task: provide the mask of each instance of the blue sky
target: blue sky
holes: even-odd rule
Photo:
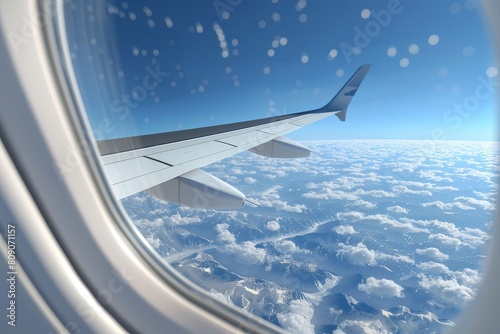
[[[341,123],[335,118],[326,119],[289,135],[293,139],[301,140],[322,139],[432,139],[497,140],[495,115],[498,74],[482,14],[474,1],[429,1],[393,0],[376,2],[367,0],[349,1],[220,0],[208,1],[183,0],[154,2],[150,4],[118,1],[104,8],[106,24],[102,26],[96,9],[87,8],[97,19],[86,23],[86,30],[83,34],[75,34],[72,52],[91,126],[99,139],[172,131],[259,118],[317,108],[327,103],[337,91],[361,64],[374,64],[350,106],[346,123]]]

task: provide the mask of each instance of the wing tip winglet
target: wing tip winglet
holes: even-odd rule
[[[341,121],[345,121],[347,109],[351,101],[369,70],[372,64],[367,64],[359,67],[357,70],[330,102],[323,107],[319,111],[324,112],[339,111],[335,114]]]

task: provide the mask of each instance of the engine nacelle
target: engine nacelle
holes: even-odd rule
[[[309,157],[311,150],[305,146],[289,139],[284,137],[279,137],[270,141],[252,148],[248,150],[259,155],[275,158],[296,158]]]
[[[156,198],[188,207],[202,209],[236,209],[244,206],[245,199],[245,195],[235,188],[227,183],[199,169],[197,169],[160,184],[146,190],[150,195]]]

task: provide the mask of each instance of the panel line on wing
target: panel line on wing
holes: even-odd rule
[[[226,142],[222,140],[214,140],[217,142],[229,145],[233,147],[239,147],[236,145],[234,145],[230,143]]]
[[[143,157],[160,163],[161,163],[166,165],[170,167],[174,166],[173,165],[157,159],[147,156],[145,156]]]

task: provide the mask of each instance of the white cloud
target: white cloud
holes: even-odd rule
[[[303,210],[307,209],[306,205],[300,204],[291,205],[287,202],[285,201],[277,200],[272,203],[274,207],[280,210],[286,211],[289,212],[301,213],[304,211]]]
[[[439,275],[444,274],[448,274],[446,275],[452,274],[452,271],[445,265],[441,263],[437,263],[432,261],[428,262],[424,262],[417,265],[418,268],[423,271],[429,273]]]
[[[361,207],[365,209],[372,209],[376,207],[377,205],[374,203],[359,199],[352,203],[347,204],[351,206],[356,206]]]
[[[252,264],[261,263],[265,260],[266,254],[265,250],[261,248],[256,248],[256,243],[249,241],[242,242],[241,244],[237,244],[235,236],[228,229],[230,224],[224,223],[220,224],[217,224],[215,228],[218,233],[217,238],[219,241],[225,243],[224,247],[221,249],[225,252],[229,254],[235,255],[237,261],[241,262],[245,264]]]
[[[431,196],[433,195],[430,191],[426,190],[413,190],[403,185],[399,185],[397,186],[393,186],[392,189],[395,192],[399,194],[411,194],[418,195]]]
[[[441,191],[442,190],[456,191],[459,189],[458,188],[451,186],[438,186],[432,183],[428,182],[407,181],[401,180],[389,180],[388,183],[402,185],[411,187],[411,186],[415,187],[424,188],[427,190],[437,190]]]
[[[358,195],[370,196],[379,198],[386,197],[396,197],[396,195],[395,193],[389,192],[382,190],[371,190],[367,191],[362,189],[358,189],[354,192],[357,196]]]
[[[458,304],[461,308],[468,302],[472,300],[475,296],[475,292],[471,288],[461,284],[454,278],[447,280],[440,277],[433,277],[422,274],[419,274],[420,282],[419,280],[419,285],[424,288],[428,290],[440,298],[444,301],[451,304]]]
[[[301,249],[297,246],[292,241],[288,240],[282,240],[284,241],[275,242],[275,247],[284,253],[300,253],[307,254],[311,252],[309,250]]]
[[[447,260],[449,259],[449,255],[443,253],[438,249],[434,247],[429,247],[431,248],[421,249],[417,249],[416,252],[418,254],[427,256],[439,260]]]
[[[405,232],[416,233],[427,233],[431,232],[427,229],[414,226],[411,222],[400,222],[394,219],[387,215],[378,214],[372,215],[366,215],[360,212],[354,211],[355,212],[341,213],[337,213],[336,217],[340,220],[347,220],[351,222],[362,221],[367,221],[390,226],[396,229],[401,230]]]
[[[264,249],[254,247],[257,245],[253,242],[249,241],[245,241],[240,244],[233,243],[224,245],[224,251],[235,256],[237,261],[249,265],[259,264],[263,263],[266,257],[266,253]]]
[[[484,200],[479,200],[474,198],[461,196],[459,197],[455,197],[454,201],[463,201],[469,203],[469,204],[478,206],[484,209],[485,210],[495,210],[496,208],[495,204],[491,202]]]
[[[367,248],[363,243],[359,243],[355,246],[351,245],[347,245],[340,242],[338,253],[341,254],[342,258],[346,260],[350,263],[356,265],[362,266],[367,265],[377,265],[376,256],[376,252]]]
[[[368,277],[365,283],[361,283],[358,285],[358,289],[370,295],[376,295],[382,297],[390,297],[403,298],[404,296],[403,292],[404,288],[394,282],[394,281],[386,279],[377,279],[373,277]]]
[[[155,249],[157,250],[161,245],[161,240],[153,236],[149,236],[151,237],[147,237],[146,239],[151,246]]]
[[[401,218],[402,221],[416,225],[428,227],[434,227],[444,232],[445,233],[437,233],[428,237],[432,240],[438,240],[443,244],[457,247],[461,246],[465,246],[473,248],[483,244],[492,236],[486,232],[477,228],[472,229],[467,227],[463,229],[459,229],[452,223],[435,220],[415,220],[407,218]]]
[[[390,206],[392,207],[387,207],[387,210],[390,211],[397,213],[407,214],[409,211],[409,210],[403,207],[399,206]]]
[[[382,252],[369,249],[361,241],[357,245],[351,245],[339,243],[339,248],[337,252],[342,258],[344,260],[354,265],[363,266],[368,265],[372,266],[377,264],[379,260],[380,261],[385,261],[390,260],[405,263],[412,264],[415,262],[407,256],[403,255],[393,255],[387,254]]]
[[[437,233],[439,234],[432,234],[427,237],[431,240],[436,240],[440,242],[444,245],[452,246],[456,248],[460,247],[462,245],[462,241],[460,239],[448,236],[441,233]]]
[[[291,301],[286,312],[277,313],[277,318],[282,327],[289,332],[294,333],[314,334],[314,325],[311,324],[311,320],[314,314],[314,310],[312,306],[308,301],[301,299]]]
[[[339,190],[333,190],[329,188],[324,188],[321,192],[317,192],[311,191],[304,194],[302,196],[306,198],[313,199],[318,199],[329,200],[327,199],[342,200],[354,201],[358,199],[359,199],[359,197],[355,195]]]
[[[266,227],[268,230],[275,231],[279,230],[281,228],[280,224],[276,221],[269,221],[268,223],[267,221]]]
[[[180,225],[186,225],[200,223],[201,219],[198,217],[183,217],[178,213],[176,213],[176,214],[168,216],[163,216],[162,218],[165,224],[173,226]]]
[[[348,225],[340,225],[333,228],[333,231],[341,235],[345,235],[356,234],[356,233],[353,227]]]
[[[344,334],[348,333],[365,334],[389,334],[391,330],[384,328],[384,324],[378,319],[374,320],[368,319],[364,319],[362,320],[344,320],[340,323],[338,325],[337,329],[334,330],[332,334]]]
[[[257,182],[257,180],[251,177],[248,177],[244,178],[244,181],[249,184],[253,184]]]
[[[442,172],[438,170],[429,170],[427,171],[419,171],[419,177],[422,178],[437,182],[453,182],[453,179],[449,177],[442,177],[435,174],[440,173]]]
[[[231,170],[232,175],[233,174],[240,175],[244,173],[241,168],[235,168]]]
[[[352,212],[340,212],[336,214],[336,219],[341,220],[347,220],[358,221],[362,219],[365,215],[363,213],[355,211],[350,211]]]
[[[217,239],[221,242],[226,243],[235,243],[236,241],[235,236],[228,230],[229,226],[229,224],[225,223],[221,224],[217,224],[215,228],[218,233]]]
[[[261,194],[261,198],[251,198],[250,200],[258,205],[262,207],[272,207],[278,210],[281,210],[289,212],[301,213],[308,208],[303,204],[288,204],[288,202],[280,200],[280,196],[277,191],[283,187],[277,186],[272,188],[271,188]]]
[[[465,210],[476,210],[473,207],[466,205],[461,202],[456,201],[458,202],[445,203],[441,201],[436,201],[432,202],[429,202],[420,204],[424,207],[436,206],[438,208],[442,210],[451,210],[454,208]]]

